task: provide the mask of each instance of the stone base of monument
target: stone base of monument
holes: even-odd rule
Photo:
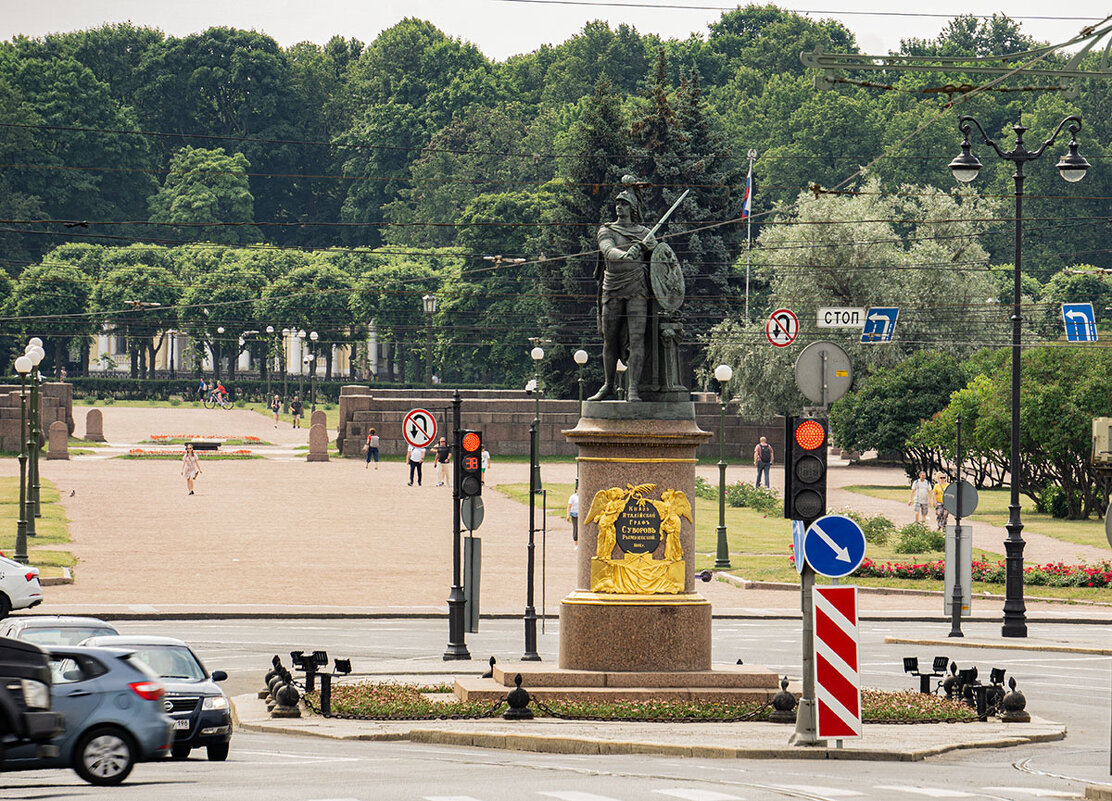
[[[495,664],[492,678],[461,677],[456,679],[454,693],[462,700],[493,702],[505,696],[514,685],[515,675],[522,675],[522,685],[534,698],[585,701],[603,701],[686,700],[714,702],[764,702],[770,700],[779,689],[777,674],[762,667],[745,665],[717,665],[708,670],[684,671],[653,670],[649,671],[600,671],[570,670],[540,665],[535,662]]]

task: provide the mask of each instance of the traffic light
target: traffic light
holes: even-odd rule
[[[785,461],[785,517],[801,520],[808,524],[826,514],[828,433],[824,422],[809,418],[800,419],[789,417],[787,428],[787,457]]]
[[[459,493],[462,498],[481,496],[482,488],[482,472],[481,468],[482,438],[481,432],[475,431],[462,431],[461,435]]]

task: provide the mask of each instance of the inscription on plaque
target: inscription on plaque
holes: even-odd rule
[[[629,594],[680,593],[684,588],[684,569],[683,550],[680,540],[681,518],[692,521],[692,509],[683,491],[663,489],[659,500],[644,496],[657,488],[655,484],[640,484],[597,491],[584,524],[597,524],[597,554],[592,560],[592,591]],[[663,558],[653,558],[663,541]]]
[[[661,542],[661,517],[655,506],[643,499],[628,503],[615,522],[617,546],[625,553],[653,553]]]

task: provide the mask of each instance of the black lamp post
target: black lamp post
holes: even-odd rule
[[[287,345],[288,340],[292,332],[289,328],[283,328],[282,332],[281,349],[281,367],[283,387],[282,398],[282,409],[284,414],[289,412],[288,383],[288,368]]]
[[[1013,150],[1004,151],[988,136],[976,118],[967,115],[960,117],[959,128],[963,135],[960,154],[949,165],[956,180],[965,184],[975,179],[982,165],[972,152],[969,140],[973,127],[977,128],[984,143],[992,148],[1001,159],[1012,162],[1015,166],[1015,239],[1013,295],[1011,374],[1011,450],[1009,467],[1010,481],[1009,519],[1006,527],[1008,534],[1005,542],[1006,598],[1003,610],[1002,637],[1027,637],[1025,606],[1023,598],[1023,552],[1025,543],[1021,536],[1022,526],[1019,503],[1020,459],[1021,303],[1022,205],[1025,163],[1040,158],[1048,147],[1056,141],[1063,128],[1068,127],[1071,136],[1067,154],[1060,157],[1057,167],[1063,179],[1072,183],[1082,179],[1090,165],[1079,153],[1076,136],[1082,126],[1080,117],[1071,115],[1061,121],[1052,136],[1032,151],[1026,148],[1023,137],[1027,129],[1019,122],[1013,126],[1016,138]]]
[[[273,362],[273,357],[274,335],[275,331],[274,326],[268,325],[265,330],[267,335],[266,349],[263,361],[264,367],[266,371],[266,392],[265,399],[268,405],[270,404],[271,384],[271,378]]]
[[[14,559],[22,564],[27,564],[29,560],[27,552],[27,464],[28,456],[27,411],[28,405],[26,379],[32,367],[30,358],[23,354],[15,360],[15,368],[20,377],[20,386],[21,418],[19,431],[20,441],[20,452],[18,458],[20,470],[19,505]]]
[[[530,426],[530,474],[529,507],[530,520],[527,550],[527,597],[524,617],[525,631],[525,650],[522,661],[541,661],[537,648],[537,618],[534,601],[535,567],[536,496],[541,490],[539,478],[539,399],[541,390],[539,368],[540,362],[544,356],[544,350],[538,345],[531,349],[530,355],[535,365],[535,376],[532,382],[535,401],[535,417]]]
[[[25,350],[25,354],[30,359],[32,366],[30,377],[30,405],[28,418],[29,428],[29,452],[27,498],[27,536],[36,536],[35,518],[41,517],[41,485],[39,469],[40,446],[41,438],[40,390],[42,378],[39,366],[45,355],[42,345],[42,340],[33,336]]]
[[[720,425],[720,459],[718,463],[719,471],[719,524],[717,528],[717,546],[715,568],[724,569],[731,568],[725,520],[725,478],[727,464],[725,460],[725,443],[724,430],[727,401],[724,389],[725,384],[732,379],[733,370],[729,365],[721,364],[715,368],[714,376],[720,385],[719,396],[721,410]]]
[[[422,297],[423,310],[426,316],[426,338],[425,373],[426,385],[432,386],[433,342],[433,316],[436,312],[438,308],[438,300],[435,294],[429,293]]]
[[[305,340],[308,334],[304,329],[300,329],[296,334],[300,343],[299,351],[300,355],[301,367],[299,371],[299,390],[298,395],[299,399],[304,397],[304,374],[307,363],[305,351]]]
[[[307,357],[310,371],[310,400],[311,412],[316,411],[315,400],[315,378],[317,370],[316,357],[316,344],[319,338],[319,334],[315,330],[310,332],[309,337],[312,344],[310,347],[310,352]]]

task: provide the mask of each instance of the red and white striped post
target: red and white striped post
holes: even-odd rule
[[[814,643],[817,714],[817,739],[832,738],[841,739],[860,737],[862,728],[859,670],[859,643],[857,586],[815,586],[813,591]]]

